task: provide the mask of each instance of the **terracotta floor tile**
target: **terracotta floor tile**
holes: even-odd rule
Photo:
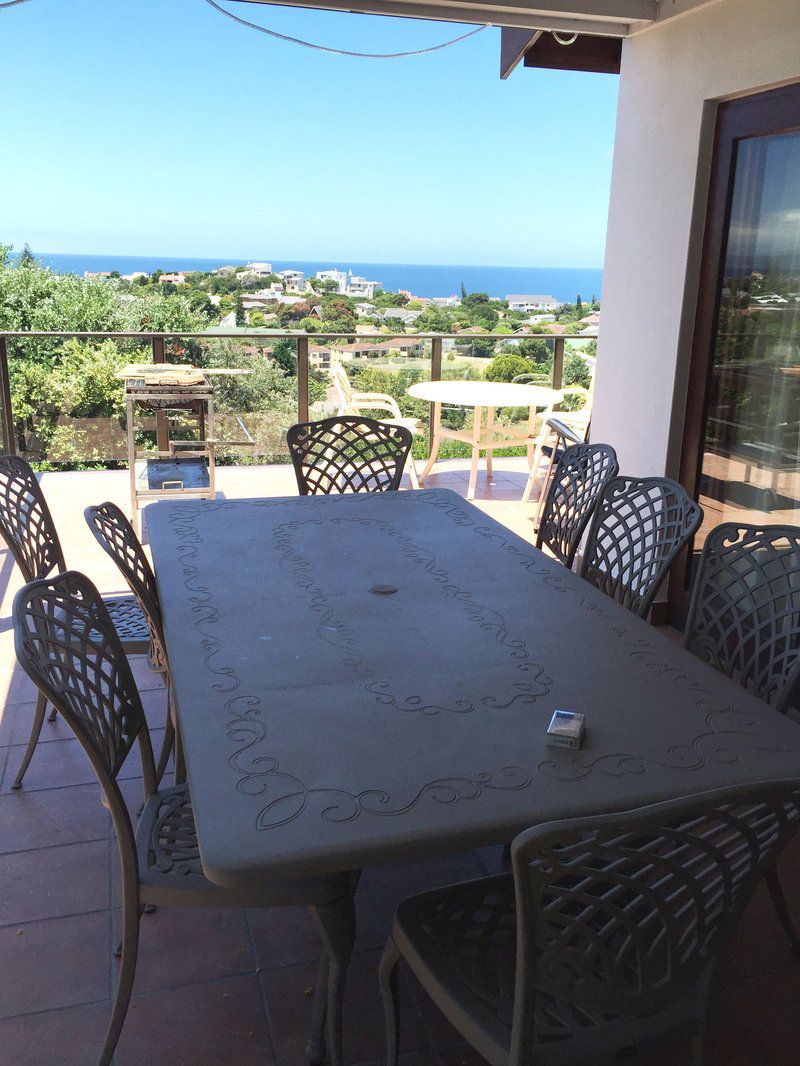
[[[76,739],[67,739],[37,746],[24,778],[22,789],[29,791],[40,789],[53,789],[96,782],[97,778],[88,756]],[[9,793],[25,750],[25,745],[10,746],[0,792]],[[118,777],[124,779],[141,775],[141,767],[137,752],[133,750]],[[156,753],[160,748],[163,730],[153,729],[151,733],[152,744]]]
[[[26,745],[29,737],[36,705],[34,702],[10,704],[5,706],[0,726],[0,740],[6,743],[14,745]],[[74,734],[59,715],[54,722],[50,722],[45,719],[40,735],[38,743],[45,743],[57,740],[71,739]]]
[[[236,909],[184,908],[162,906],[142,916],[134,994],[147,993],[162,989],[220,980],[255,972],[256,965],[246,925],[244,912]],[[113,925],[115,942],[121,935],[121,913],[116,911]]]
[[[34,921],[66,915],[95,911],[109,906],[109,841],[104,840],[0,855],[0,921],[4,925]]]
[[[99,839],[107,836],[110,824],[108,813],[100,802],[100,787],[96,784],[61,789],[28,791],[24,789],[0,796],[0,853],[32,849]]]
[[[268,1031],[257,979],[253,977],[239,977],[230,980],[169,990],[155,994],[137,996],[132,999],[119,1045],[116,1061],[119,1066],[218,1066],[224,1062],[238,1066],[261,1066],[273,1062],[270,1053]]]
[[[110,1007],[105,1002],[49,1011],[0,1021],[0,1045],[4,1061],[19,1066],[95,1066],[104,1040]]]
[[[757,892],[746,910],[739,928],[722,964],[721,979],[726,983],[740,981],[755,977],[763,977],[797,969],[800,964],[800,960],[791,953],[788,939],[779,923],[766,887],[762,885]],[[800,912],[800,907],[795,906],[795,910]],[[791,896],[787,893],[791,907]]]
[[[307,907],[284,907],[248,910],[248,917],[257,953],[259,966],[264,970],[290,965],[318,962],[323,947],[319,934]],[[380,922],[373,899],[363,882],[356,895],[357,929],[355,951],[382,949],[389,931],[389,926]]]
[[[140,656],[131,656],[130,661],[133,675],[140,692],[158,689],[165,690],[163,676],[149,667],[146,656],[142,655]]]
[[[302,1063],[313,1001],[312,993],[316,978],[316,966],[284,967],[262,973],[261,978],[266,995],[274,1034],[277,1061],[281,1066]],[[366,952],[354,956],[348,977],[344,1017],[344,1055],[346,1064],[359,1064],[382,1058],[385,1052],[385,1036],[383,1015],[377,983],[377,968],[381,952]],[[429,1042],[420,1022],[416,1007],[405,980],[401,984],[401,1009],[405,1023],[401,1036],[401,1048],[412,1051],[428,1046]]]
[[[796,966],[769,977],[740,982],[727,987],[720,997],[720,1005],[716,1014],[718,1039],[721,1044],[734,1033],[738,1042],[763,1057],[754,1060],[777,1066],[795,1066],[800,1060],[800,1027],[797,1023],[797,1005],[800,1000],[800,963],[796,962]]]
[[[38,693],[34,684],[17,663],[13,650],[13,645],[4,647],[6,655],[0,668],[0,704],[26,702],[35,702]]]
[[[109,996],[109,928],[107,912],[78,915],[0,928],[0,966],[2,973],[0,984],[0,1018],[103,1000]],[[13,1062],[0,1049],[0,1061]]]

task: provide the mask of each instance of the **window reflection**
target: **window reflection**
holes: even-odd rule
[[[699,499],[705,511],[705,520],[694,547],[701,548],[705,532],[723,521],[800,524],[800,277],[800,132],[742,140],[738,146],[734,189],[718,321],[708,391]]]

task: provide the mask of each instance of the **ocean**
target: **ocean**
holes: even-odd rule
[[[311,277],[319,270],[337,268],[380,282],[387,290],[405,289],[418,296],[437,297],[460,295],[462,282],[468,292],[486,292],[491,296],[503,298],[509,294],[529,294],[552,295],[556,300],[574,302],[578,294],[585,302],[602,293],[602,270],[589,268],[509,267],[495,266],[418,264],[283,260],[254,256],[255,261],[267,260],[276,271],[295,267]],[[83,275],[84,271],[117,271],[123,275],[139,270],[150,273],[158,269],[166,271],[210,271],[225,265],[244,265],[245,260],[170,257],[166,256],[137,256],[35,253],[41,262],[56,272]]]

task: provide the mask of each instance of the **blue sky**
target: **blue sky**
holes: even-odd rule
[[[618,81],[612,76],[517,69],[508,81],[499,80],[499,29],[489,29],[447,50],[406,60],[364,60],[336,57],[279,42],[231,23],[200,0],[35,0],[0,12],[3,83],[0,113],[0,243],[30,243],[34,251],[310,259],[535,266],[602,266]],[[238,14],[288,34],[352,50],[387,51],[425,47],[464,31],[452,24],[317,12],[220,0]]]

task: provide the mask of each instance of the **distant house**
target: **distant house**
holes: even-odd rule
[[[121,276],[123,280],[131,282],[135,282],[138,278],[143,277],[147,277],[149,276],[146,272],[142,271],[135,271],[128,274],[124,274]]]
[[[252,262],[247,264],[245,269],[252,275],[256,277],[262,277],[272,274],[272,266],[270,263],[262,262]]]
[[[304,290],[306,285],[304,272],[292,269],[288,269],[277,272],[287,289],[296,290]]]
[[[453,295],[448,297],[434,297],[431,302],[436,306],[443,307],[457,307],[461,305],[461,300],[457,296]]]
[[[224,276],[228,276],[233,275],[236,271],[235,266],[227,265],[216,269],[213,273],[217,275]]]
[[[331,349],[326,346],[318,346],[310,345],[308,353],[310,364],[316,366],[326,369],[330,367],[331,357]]]
[[[305,302],[305,298],[303,296],[286,293],[282,293],[278,298],[278,302],[284,305],[290,306]]]
[[[355,359],[373,359],[387,356],[392,351],[399,351],[407,355],[423,354],[423,341],[398,337],[383,341],[369,343],[365,341],[360,341],[344,344],[333,344],[330,349],[332,356],[342,361],[351,361]]]
[[[517,311],[528,314],[538,311],[551,311],[556,309],[560,306],[560,302],[550,295],[522,294],[510,294],[505,297],[510,311]]]
[[[355,304],[354,309],[357,315],[364,317],[371,316],[375,311],[375,305],[368,302],[362,302]]]
[[[110,272],[98,272],[84,271],[83,276],[85,280],[96,279],[106,279],[110,278]]]
[[[266,307],[277,302],[281,294],[276,292],[271,288],[267,288],[251,293],[242,293],[242,303],[245,310],[258,309]]]
[[[555,321],[555,316],[552,314],[537,314],[524,319],[522,325],[536,325],[544,323],[550,323]]]
[[[372,300],[376,292],[382,291],[382,283],[375,281],[370,281],[363,277],[350,275],[348,282],[346,294],[352,297],[362,296],[368,300]]]
[[[232,328],[236,326],[236,315],[235,311],[231,311],[220,319],[218,326],[227,329]]]
[[[392,319],[400,320],[405,326],[412,325],[424,312],[421,310],[415,310],[398,307],[390,307],[376,313],[374,317],[382,319],[384,321]]]
[[[343,295],[347,293],[347,272],[337,269],[330,269],[317,271],[316,279],[323,281],[330,281],[336,283],[336,293]]]
[[[159,282],[164,284],[185,285],[186,281],[185,274],[181,272],[175,272],[173,273],[162,273],[159,278]]]

